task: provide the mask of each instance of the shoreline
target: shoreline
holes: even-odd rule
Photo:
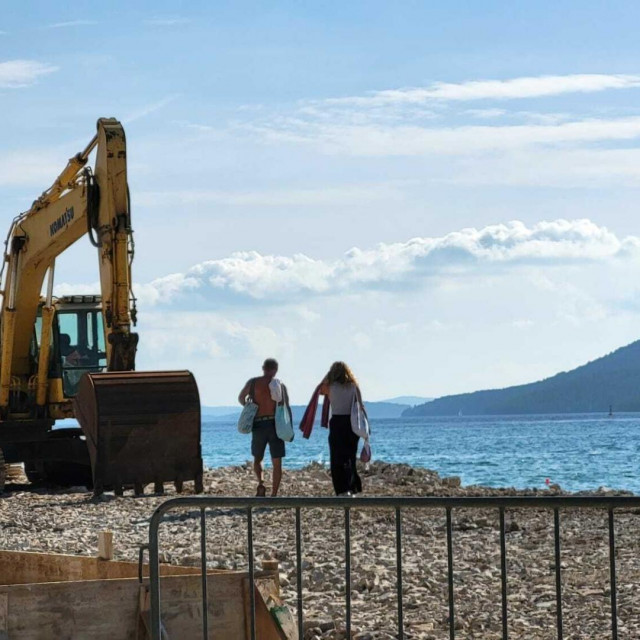
[[[137,560],[138,546],[147,542],[149,518],[156,506],[176,494],[171,487],[165,496],[116,497],[109,493],[94,501],[88,492],[28,490],[26,486],[14,485],[0,499],[0,545],[2,549],[96,555],[98,531],[107,529],[114,532],[115,560]],[[553,513],[549,510],[506,510],[510,637],[531,640],[555,637],[555,602],[553,557]],[[501,637],[498,509],[453,510],[454,584],[459,637],[490,639]],[[600,509],[562,511],[562,563],[566,634],[576,638],[606,637],[609,626],[607,516]],[[432,640],[448,639],[447,560],[444,509],[407,510],[403,515],[404,591],[406,638]],[[353,628],[359,640],[395,637],[395,521],[393,509],[356,510],[351,515]],[[344,516],[341,509],[309,509],[302,511],[303,595],[307,640],[343,638],[344,612]],[[461,485],[457,478],[442,478],[434,471],[402,465],[375,462],[362,471],[364,495],[424,496],[431,495],[564,495],[559,488],[525,491]],[[268,509],[268,497],[254,515],[254,548],[256,560],[278,559],[284,599],[293,611],[296,603],[295,542],[294,513]],[[640,543],[636,533],[640,515],[623,509],[616,516],[620,633],[627,637],[640,637]],[[245,514],[212,509],[208,516],[207,549],[210,568],[247,569]],[[199,565],[200,536],[197,519],[182,519],[179,515],[161,526],[161,560],[175,564]],[[251,467],[246,465],[206,470],[204,481],[206,495],[253,495],[256,485]],[[315,462],[300,470],[285,470],[281,495],[331,496],[332,487],[328,470]],[[604,495],[630,495],[626,492],[608,491]],[[187,482],[185,494],[192,492]]]
[[[399,469],[410,469],[421,474],[425,471],[427,476],[437,478],[448,487],[461,488],[467,496],[473,494],[468,492],[478,491],[478,495],[484,495],[488,492],[497,492],[489,495],[522,495],[533,496],[556,495],[579,496],[597,496],[610,495],[633,496],[640,494],[626,488],[603,485],[599,485],[595,488],[572,491],[564,488],[558,483],[552,482],[547,486],[510,486],[503,484],[464,483],[461,475],[443,476],[437,471],[426,466],[377,459],[368,464],[376,465],[374,476],[378,475],[379,468],[388,467]],[[329,460],[320,462],[313,461],[301,466],[284,467],[284,472],[297,473],[308,471],[309,469],[320,468],[328,472],[330,471]],[[230,469],[251,467],[252,461],[246,460],[244,464],[213,467],[206,467],[204,471],[214,473]],[[266,456],[263,462],[264,471],[270,476],[272,469],[271,461]],[[365,466],[358,460],[359,474],[366,474]],[[330,477],[329,479],[329,491],[332,490]],[[362,495],[368,495],[366,487]]]

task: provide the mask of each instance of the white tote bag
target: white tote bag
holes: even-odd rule
[[[255,379],[251,379],[250,389],[247,400],[238,419],[237,427],[239,432],[244,434],[248,434],[252,432],[253,422],[258,410],[258,406],[254,401]]]
[[[351,421],[352,431],[364,440],[360,456],[360,460],[364,463],[371,462],[372,454],[369,438],[370,438],[370,429],[368,419],[365,413],[358,391],[356,391],[352,405],[351,412]]]
[[[357,387],[355,391],[351,409],[351,426],[354,433],[363,439],[368,440],[370,433],[369,423],[360,399]]]
[[[275,412],[275,425],[277,437],[286,442],[291,442],[294,438],[294,433],[291,412],[289,404],[288,394],[285,386],[282,384],[282,402],[277,405]]]

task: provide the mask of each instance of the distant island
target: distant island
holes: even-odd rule
[[[615,412],[627,412],[640,411],[640,341],[636,341],[611,353],[568,372],[563,372],[538,382],[494,390],[486,390],[443,397],[403,410],[402,417],[431,416],[571,413],[609,412],[611,406]]]
[[[365,402],[368,414],[373,419],[384,419],[401,417],[404,411],[410,409],[413,405],[426,402],[429,398],[417,396],[402,396],[397,398],[376,402]],[[205,420],[232,420],[238,418],[241,408],[239,404],[235,406],[202,406],[202,418]],[[307,405],[293,405],[292,410],[294,421],[297,422],[301,420]]]
[[[428,402],[434,399],[433,397],[429,397],[406,395],[383,400],[382,403],[401,404],[406,405],[410,407]]]

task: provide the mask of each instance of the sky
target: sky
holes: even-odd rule
[[[640,4],[633,2],[336,2],[76,2],[64,8],[49,2],[3,1],[0,13],[0,222],[6,225],[52,183],[67,161],[92,138],[98,116],[121,119],[127,133],[129,178],[136,245],[134,280],[139,303],[139,369],[192,369],[204,404],[229,405],[266,357],[277,357],[294,403],[304,404],[334,359],[349,362],[369,400],[408,394],[434,396],[525,383],[568,370],[640,338],[640,230],[638,219],[640,176],[640,55],[637,44]],[[84,237],[57,261],[56,292],[95,292],[98,279],[95,250]]]

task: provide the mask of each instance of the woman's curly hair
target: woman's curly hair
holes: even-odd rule
[[[337,361],[332,364],[327,376],[327,382],[330,384],[334,383],[343,384],[357,384],[357,381],[353,373],[345,362]]]

